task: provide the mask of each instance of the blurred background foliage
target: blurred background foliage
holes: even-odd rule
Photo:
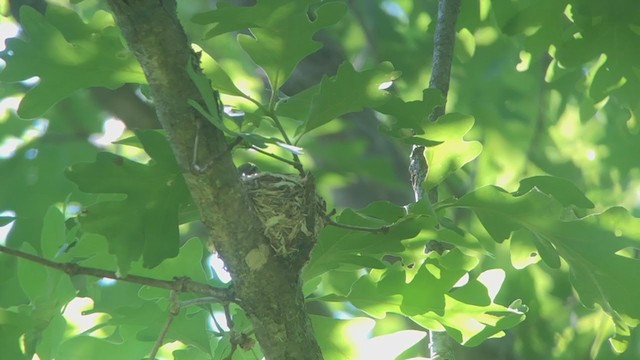
[[[548,174],[568,179],[582,189],[599,211],[614,205],[622,205],[636,216],[640,215],[640,127],[638,116],[640,109],[640,3],[635,0],[464,0],[457,24],[458,33],[447,110],[475,116],[475,127],[465,138],[482,142],[484,150],[479,157],[440,186],[441,197],[458,196],[483,185],[493,184],[516,191],[520,178]],[[144,91],[130,85],[117,90],[80,89],[38,118],[24,121],[15,114],[19,99],[34,85],[33,80],[0,86],[0,208],[11,231],[4,242],[14,247],[26,242],[38,248],[44,215],[51,204],[66,204],[69,216],[80,210],[77,204],[92,201],[91,195],[81,193],[64,176],[64,170],[74,163],[93,161],[97,152],[106,150],[142,160],[146,157],[140,150],[111,142],[132,136],[132,128],[157,128],[156,117],[144,97]],[[506,272],[506,280],[495,301],[503,304],[520,297],[529,308],[526,320],[499,339],[492,339],[474,348],[457,347],[458,359],[585,359],[597,354],[599,359],[637,359],[640,355],[640,335],[634,329],[628,351],[615,356],[601,335],[611,332],[612,324],[601,310],[586,310],[576,298],[569,283],[567,271],[550,270],[543,263],[520,270],[512,268],[508,241],[498,246],[487,235],[481,242],[492,249],[495,258],[485,257],[475,271],[499,268]],[[281,90],[289,97],[319,82],[324,74],[334,75],[341,61],[350,61],[357,70],[368,68],[388,60],[403,74],[390,89],[406,101],[420,99],[429,79],[437,1],[364,0],[347,2],[348,10],[338,24],[316,34],[325,47],[302,61]],[[370,109],[345,116],[303,138],[299,145],[304,149],[303,164],[315,174],[319,188],[330,208],[361,207],[379,199],[403,205],[413,200],[407,170],[410,147],[377,131],[388,119]],[[268,101],[266,79],[240,47],[235,34],[203,39],[207,27],[190,21],[195,14],[211,9],[211,2],[179,1],[179,13],[193,42],[216,60],[242,91],[256,99]],[[241,149],[234,154],[238,164],[250,160],[266,171],[290,171],[285,164]],[[87,22],[99,10],[105,10],[103,0],[68,1],[49,1],[76,10]],[[329,272],[322,280],[338,293],[357,279],[356,271]],[[5,32],[20,26],[11,13],[20,1],[2,1],[0,27]],[[375,324],[371,334],[385,334],[406,327],[402,320],[390,315]],[[0,256],[0,282],[14,283],[14,259]],[[487,233],[475,218],[462,211],[455,220],[478,233]],[[0,292],[0,304],[5,307],[23,302],[25,294]],[[242,98],[225,96],[222,102],[239,110],[251,109],[252,104]],[[406,351],[401,357],[424,355],[424,340]],[[202,232],[194,226],[182,230],[184,240]],[[328,311],[355,312],[353,308],[337,305]],[[286,125],[292,132],[297,124],[293,121]],[[247,6],[252,1],[234,1]]]

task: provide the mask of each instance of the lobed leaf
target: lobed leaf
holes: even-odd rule
[[[477,265],[477,259],[465,256],[455,250],[440,258],[436,255],[430,257],[427,264],[420,267],[418,275],[407,284],[405,270],[397,264],[383,270],[372,271],[355,282],[347,296],[324,297],[328,301],[349,301],[359,309],[376,318],[383,318],[390,312],[404,315],[423,327],[432,330],[444,330],[457,341],[465,345],[474,346],[491,337],[504,335],[503,330],[513,327],[525,319],[521,311],[494,303],[485,283],[476,278],[459,287],[454,287],[460,277]],[[500,288],[501,282],[490,285]]]
[[[154,131],[137,131],[136,135],[153,161],[147,164],[141,164],[114,154],[99,153],[94,163],[82,163],[71,166],[66,172],[66,176],[75,183],[84,192],[104,194],[126,194],[126,199],[99,202],[86,208],[79,218],[80,223],[85,231],[103,235],[108,241],[110,253],[116,255],[120,271],[126,273],[131,263],[143,255],[145,267],[154,267],[164,259],[176,256],[178,252],[178,207],[187,205],[191,200],[168,143],[162,134]]]
[[[277,92],[284,82],[288,79],[296,65],[304,58],[321,48],[322,44],[317,41],[313,40],[313,35],[322,28],[335,24],[340,20],[346,11],[346,5],[341,2],[325,2],[318,6],[309,0],[302,1],[273,0],[269,1],[258,1],[255,6],[246,7],[222,5],[217,9],[194,16],[193,21],[202,24],[211,24],[215,26],[207,33],[206,38],[221,34],[249,28],[252,35],[239,35],[238,40],[242,48],[248,53],[255,63],[263,69],[267,75],[273,92]]]
[[[133,55],[123,47],[118,30],[113,25],[112,20],[105,20],[110,15],[99,11],[91,22],[86,25],[75,12],[69,9],[50,5],[45,17],[29,6],[21,7],[20,12],[21,23],[28,40],[14,38],[7,40],[5,50],[0,53],[0,57],[7,64],[0,74],[0,81],[7,82],[23,81],[36,76],[40,79],[38,84],[25,94],[18,108],[18,116],[25,118],[34,118],[40,116],[53,105],[79,89],[88,87],[101,86],[114,89],[127,82],[142,83],[146,81],[143,73]]]
[[[425,89],[423,92],[422,100],[405,102],[401,98],[393,96],[385,103],[375,109],[381,113],[393,116],[393,122],[388,126],[383,126],[382,130],[389,135],[395,137],[408,140],[412,143],[418,144],[422,140],[429,141],[428,134],[426,139],[416,138],[415,135],[420,135],[425,134],[424,126],[429,122],[428,117],[436,106],[443,105],[444,99],[440,91],[436,89]],[[435,145],[439,142],[432,142],[430,143],[422,143],[422,145]]]
[[[297,130],[297,134],[301,135],[322,126],[344,114],[363,110],[365,108],[374,108],[382,105],[389,99],[390,95],[386,90],[379,88],[381,84],[394,80],[399,76],[399,72],[395,71],[391,63],[384,62],[372,69],[357,72],[350,63],[345,62],[339,68],[335,76],[323,78],[320,84],[305,90],[293,96],[278,106],[278,115],[305,121]]]
[[[474,118],[470,116],[456,113],[451,113],[438,118],[436,121],[427,123],[424,127],[425,137],[440,144],[427,148],[425,153],[429,167],[425,187],[430,190],[438,185],[451,174],[459,169],[463,166],[477,157],[482,152],[482,145],[476,141],[465,141],[464,136],[473,126],[474,122]]]
[[[640,287],[634,285],[640,283],[640,261],[622,255],[626,249],[640,248],[640,219],[633,217],[627,210],[617,207],[579,219],[562,220],[563,205],[536,187],[523,194],[519,193],[509,193],[497,187],[487,186],[476,190],[458,200],[454,206],[471,208],[494,239],[499,242],[509,237],[516,238],[525,237],[534,242],[543,260],[553,266],[559,266],[559,256],[566,261],[570,269],[570,279],[582,303],[589,308],[598,303],[615,321],[618,340],[623,343],[627,340],[630,327],[634,326],[636,320],[640,320],[640,310],[634,300],[640,298]]]

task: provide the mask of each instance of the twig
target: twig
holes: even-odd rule
[[[185,307],[195,305],[200,305],[213,303],[217,303],[219,302],[216,298],[212,297],[200,297],[202,298],[198,298],[187,300],[180,302],[180,307]]]
[[[188,279],[180,280],[164,280],[135,275],[128,275],[120,278],[115,272],[96,268],[81,266],[75,263],[62,263],[49,260],[38,256],[0,245],[0,252],[6,253],[12,255],[64,272],[70,276],[85,275],[124,281],[144,285],[172,290],[176,288],[177,281],[182,281],[182,287],[183,291],[212,297],[216,299],[221,303],[235,302],[235,296],[232,289],[217,288],[210,285]]]
[[[293,145],[284,128],[280,122],[276,114],[271,110],[268,115],[273,120],[275,125],[282,135],[285,143],[289,145]],[[303,177],[304,175],[304,171],[300,160],[297,154],[292,153],[293,160],[295,164],[297,164],[296,168]]]
[[[226,331],[225,331],[215,317],[213,313],[214,312],[210,312],[211,318],[218,332],[217,335],[214,331],[215,336],[222,337]]]
[[[224,311],[225,317],[229,331],[230,335],[229,340],[231,344],[231,351],[229,355],[224,360],[231,360],[233,357],[233,355],[237,349],[238,344],[237,339],[237,334],[234,328],[233,320],[231,316],[230,311],[228,304],[224,306]]]
[[[292,166],[298,170],[298,171],[303,172],[303,169],[301,168],[301,164],[294,161],[289,160],[275,154],[271,153],[268,152],[257,147],[251,144],[250,149],[255,150],[255,151],[270,157],[288,164]]]
[[[229,304],[224,304],[226,305],[223,305],[225,317],[227,323],[227,327],[230,329],[233,329],[234,327],[234,323],[231,315],[230,312]]]
[[[386,233],[389,231],[390,225],[385,225],[377,228],[365,227],[364,227],[353,225],[338,223],[333,220],[329,218],[327,218],[327,224],[332,226],[351,230],[368,232],[377,233]]]
[[[184,282],[188,279],[183,277],[176,279],[176,288],[171,290],[170,301],[170,307],[168,316],[166,321],[150,353],[149,358],[151,360],[155,360],[157,354],[162,345],[171,325],[175,318],[179,313],[181,308],[180,303],[178,299],[178,294],[183,290]]]
[[[249,96],[241,96],[254,104],[272,119],[276,127],[281,134],[285,143],[289,145],[295,145],[290,139],[287,134],[279,119],[273,110],[271,110],[275,107],[271,104],[275,104],[275,92],[272,92],[272,96],[269,103],[270,104],[269,109],[263,105],[258,101]],[[297,154],[292,153],[293,161],[290,161],[285,159],[266,152],[263,152],[256,147],[252,146],[253,149],[266,155],[275,158],[288,164],[292,166],[298,170],[301,175],[304,176],[304,170],[301,162]]]

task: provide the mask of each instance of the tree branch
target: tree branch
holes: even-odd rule
[[[445,113],[455,42],[457,17],[460,10],[461,0],[439,0],[438,7],[438,14],[434,38],[434,49],[431,78],[428,87],[440,90],[444,99],[443,105],[435,107],[429,116],[429,121],[435,121]],[[429,346],[432,360],[450,360],[454,359],[452,339],[444,332],[429,331]],[[449,244],[444,244],[433,240],[428,246],[427,251],[435,249],[441,251],[452,248]],[[417,177],[428,171],[428,165],[426,161],[418,161],[414,171]],[[437,188],[433,188],[428,195],[430,203],[436,203],[438,199]],[[418,194],[422,194],[423,190],[414,188],[416,195],[416,201],[419,200]],[[418,149],[415,145],[413,151],[418,151],[423,159],[424,149]]]
[[[113,90],[105,88],[93,88],[89,89],[92,97],[103,109],[124,122],[129,129],[153,129],[160,128],[160,124],[152,107],[136,96],[134,85],[127,84],[117,89]]]
[[[192,64],[196,56],[177,17],[175,0],[108,0],[109,5],[128,45],[138,59],[146,76],[159,120],[167,135],[190,192],[201,213],[202,219],[210,234],[210,241],[218,251],[233,278],[237,299],[251,321],[262,350],[267,359],[321,359],[322,356],[305,309],[300,276],[301,266],[291,266],[303,262],[287,261],[275,254],[258,218],[232,159],[223,133],[210,123],[188,103],[189,99],[204,105],[204,100],[186,70],[187,66],[194,66],[195,71],[200,71],[198,64]],[[191,172],[193,153],[198,153],[198,163],[211,163],[204,171]],[[196,133],[199,137],[198,150],[194,152]],[[306,258],[308,253],[295,255]]]
[[[434,88],[440,90],[444,99],[443,105],[436,107],[428,118],[433,121],[445,113],[446,104],[450,81],[450,76],[455,42],[457,17],[459,13],[461,4],[461,0],[439,0],[438,7],[438,14],[434,38],[434,50],[432,68],[432,72],[429,84],[429,88]]]
[[[176,280],[164,280],[135,275],[128,275],[120,278],[115,272],[97,268],[81,266],[75,263],[60,263],[15,249],[0,245],[0,252],[8,254],[30,261],[40,264],[44,266],[64,272],[70,276],[85,275],[101,278],[106,278],[160,288],[171,290],[180,288],[184,291],[198,294],[214,298],[221,303],[228,303],[235,301],[233,291],[229,289],[218,288],[188,279],[180,278]]]

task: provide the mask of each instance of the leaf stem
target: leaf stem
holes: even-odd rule
[[[179,313],[181,309],[180,303],[178,297],[179,292],[181,292],[186,278],[176,278],[177,284],[177,288],[172,290],[171,289],[170,302],[170,306],[169,313],[167,317],[166,321],[158,337],[155,342],[149,357],[151,360],[155,360],[157,354],[162,345],[171,325],[175,318]]]
[[[365,227],[353,225],[346,224],[335,222],[334,220],[327,218],[328,224],[329,225],[336,227],[341,228],[358,231],[370,232],[375,233],[386,233],[390,230],[390,225],[385,225],[377,228]]]
[[[270,100],[268,108],[266,107],[258,101],[247,95],[245,95],[242,97],[253,103],[267,115],[273,122],[275,126],[282,136],[285,143],[289,145],[294,145],[291,140],[287,134],[278,117],[275,112],[274,106],[272,105],[275,101],[273,93]],[[280,157],[275,157],[268,153],[263,152],[252,146],[255,150],[264,154],[285,162],[298,170],[301,175],[304,176],[304,169],[300,160],[297,154],[292,153],[293,161],[288,161]]]
[[[283,162],[288,164],[294,167],[303,174],[303,169],[301,168],[300,163],[294,162],[296,161],[289,160],[275,154],[268,152],[257,147],[252,145],[249,149],[255,150],[255,151]]]

